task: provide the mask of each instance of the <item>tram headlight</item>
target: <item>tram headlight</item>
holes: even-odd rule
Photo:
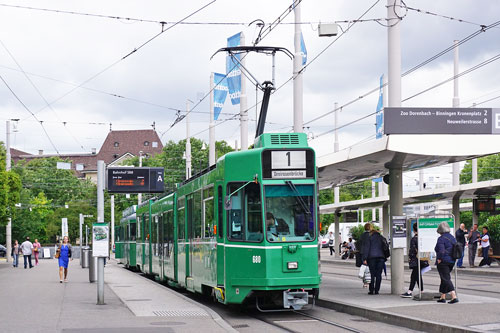
[[[298,267],[298,262],[288,262],[287,264],[287,268],[291,270],[292,269],[297,269]]]

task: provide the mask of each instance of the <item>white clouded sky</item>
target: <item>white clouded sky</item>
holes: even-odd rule
[[[208,93],[210,71],[225,72],[225,56],[221,53],[210,59],[217,49],[226,46],[226,38],[243,30],[248,44],[257,36],[255,26],[246,26],[252,20],[261,19],[268,23],[274,20],[289,6],[291,1],[240,1],[218,0],[186,22],[224,22],[247,23],[243,25],[177,25],[124,60],[120,59],[161,31],[160,24],[74,15],[0,6],[0,74],[28,108],[42,121],[59,152],[81,152],[100,147],[109,129],[109,122],[115,130],[149,128],[154,121],[159,134],[165,133],[176,118],[174,111],[165,107],[185,110],[187,98],[195,101],[199,92]],[[304,118],[305,122],[333,109],[334,102],[345,103],[377,87],[380,75],[387,72],[387,29],[374,22],[358,23],[308,67],[304,75]],[[207,4],[210,0],[168,1],[87,0],[21,1],[0,0],[0,4],[14,5],[172,22],[178,20]],[[401,23],[402,67],[403,72],[451,45],[455,39],[461,39],[478,30],[479,26],[415,12],[410,10]],[[302,22],[312,22],[302,27],[310,61],[334,39],[317,37],[317,23],[357,19],[375,1],[323,0],[302,0]],[[40,149],[50,153],[54,150],[41,128],[13,96],[4,84],[0,81],[0,122],[12,118],[21,118],[13,140],[13,147],[33,153]],[[421,1],[407,0],[407,6],[486,25],[499,20],[500,3],[492,0],[471,1],[461,0]],[[491,64],[460,79],[460,95],[463,107],[500,95],[500,62]],[[453,75],[453,54],[449,53],[403,79],[402,94],[404,99]],[[499,53],[500,29],[496,28],[483,33],[460,47],[460,68],[464,70]],[[293,125],[292,83],[290,82],[271,97],[266,131],[288,131]],[[374,116],[340,130],[340,147],[344,148],[375,134]],[[453,87],[452,82],[406,102],[403,106],[451,106]],[[377,103],[377,94],[373,94],[344,109],[340,116],[340,125],[373,112]],[[266,37],[260,45],[283,46],[293,51],[293,24],[281,24]],[[247,58],[247,66],[260,81],[271,79],[271,58],[251,53]],[[192,113],[192,135],[208,128],[208,100],[204,100]],[[239,121],[226,121],[216,128],[217,140],[226,139],[232,146],[239,137]],[[277,58],[276,80],[278,87],[292,75],[292,61],[280,54]],[[308,125],[305,131],[316,136],[333,128],[333,114]],[[326,135],[311,142],[321,156],[331,150],[334,136]],[[186,125],[181,122],[163,135],[162,141],[183,139]],[[386,18],[386,1],[382,0],[364,18]],[[18,68],[17,61],[47,101],[57,100],[50,109]],[[231,106],[227,100],[221,120],[239,112],[239,106]],[[248,84],[248,106],[255,104],[255,88]],[[117,61],[118,63],[71,93],[67,93]],[[249,128],[250,143],[253,137],[254,124],[251,120]],[[206,130],[196,136],[206,141],[209,134]],[[498,107],[500,99],[482,106]],[[293,12],[283,22],[293,23]],[[250,110],[250,118],[255,120],[255,110]],[[5,136],[2,124],[0,140]]]

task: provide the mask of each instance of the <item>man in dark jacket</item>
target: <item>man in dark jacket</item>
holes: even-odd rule
[[[456,230],[455,237],[457,242],[461,244],[462,250],[462,256],[457,262],[457,267],[460,268],[465,268],[463,265],[463,260],[466,241],[465,240],[465,235],[469,233],[467,229],[465,229],[465,224],[462,223],[457,231]]]
[[[478,230],[478,225],[474,224],[472,229],[468,236],[468,240],[469,264],[470,267],[475,267],[474,263],[477,250],[478,243],[480,236],[480,234]]]
[[[456,261],[452,257],[453,247],[456,242],[455,238],[450,233],[450,228],[447,222],[442,222],[438,225],[437,232],[441,235],[438,239],[435,248],[437,269],[441,280],[439,291],[441,294],[440,299],[436,302],[441,303],[446,303],[446,294],[451,293],[452,300],[447,303],[451,304],[458,303],[459,301],[456,295],[455,289],[451,280],[451,272]]]
[[[364,264],[369,266],[370,271],[371,275],[371,279],[369,287],[369,295],[378,294],[380,289],[382,277],[382,273],[384,266],[385,258],[383,248],[383,239],[377,230],[373,229],[370,233],[370,235],[367,240],[363,242],[362,258]]]

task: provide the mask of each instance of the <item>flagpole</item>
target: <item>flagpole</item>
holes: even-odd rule
[[[301,71],[302,67],[301,37],[301,27],[300,23],[301,19],[301,4],[299,3],[294,7],[295,21],[294,48],[293,73],[293,98],[294,132],[303,132],[303,75]]]
[[[246,84],[246,78],[243,74],[243,68],[241,68],[240,67],[241,71],[240,77],[241,79],[241,83],[240,106],[240,117],[241,139],[240,138],[241,146],[241,150],[248,150],[248,112],[247,107]],[[240,45],[243,46],[245,45],[245,37],[242,31],[240,34]],[[245,57],[242,57],[240,61],[242,66],[242,67],[246,66],[245,65]]]
[[[211,166],[215,164],[215,137],[214,114],[214,73],[212,72],[210,76],[210,113],[209,118],[210,116],[209,125],[209,166]]]

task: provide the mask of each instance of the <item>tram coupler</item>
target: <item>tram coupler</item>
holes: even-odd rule
[[[291,308],[294,310],[301,310],[304,306],[308,304],[308,299],[309,295],[308,292],[304,291],[291,291],[285,290],[287,291],[283,291],[283,304],[284,308]]]

